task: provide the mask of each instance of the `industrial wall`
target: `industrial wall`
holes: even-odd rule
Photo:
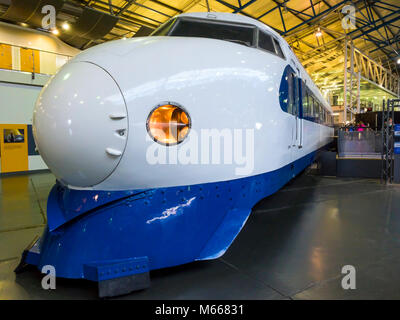
[[[10,69],[19,71],[40,73],[47,74],[54,74],[58,68],[80,51],[66,44],[51,34],[38,31],[18,26],[0,22],[0,69]]]
[[[0,123],[1,151],[0,172],[13,172],[13,169],[6,170],[6,166],[9,168],[14,168],[17,161],[20,162],[22,157],[28,156],[27,162],[25,160],[26,165],[19,168],[27,170],[14,170],[17,171],[38,170],[47,168],[39,154],[35,150],[35,146],[32,134],[32,119],[34,104],[43,86],[49,78],[49,75],[36,75],[36,79],[32,80],[30,74],[6,70],[0,70]],[[13,128],[17,129],[26,129],[23,133],[25,146],[23,146],[25,149],[18,153],[10,155],[7,148],[8,147],[5,143],[5,133],[7,129],[10,130]]]
[[[32,132],[32,120],[34,104],[43,86],[58,69],[73,56],[80,51],[67,45],[57,38],[50,34],[0,22],[0,173],[46,169],[47,167],[36,150]]]

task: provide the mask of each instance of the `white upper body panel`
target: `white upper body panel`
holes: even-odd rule
[[[163,149],[168,154],[178,152],[188,144],[196,132],[199,137],[203,130],[244,129],[254,129],[255,146],[262,140],[266,147],[257,150],[253,162],[254,169],[250,174],[260,173],[279,168],[282,163],[291,161],[288,156],[270,152],[282,147],[281,134],[287,130],[284,119],[291,116],[282,111],[279,106],[278,95],[282,72],[286,63],[283,59],[263,51],[226,41],[202,38],[164,37],[150,37],[138,39],[130,39],[112,42],[89,49],[76,57],[74,61],[90,61],[102,67],[109,72],[118,84],[124,96],[129,114],[129,126],[128,147],[118,167],[109,178],[96,187],[102,189],[117,188],[143,188],[200,183],[212,180],[219,181],[243,177],[235,175],[236,164],[200,164],[174,165],[172,160],[168,160],[168,164],[149,164],[146,155],[151,145]],[[168,101],[174,102],[186,109],[192,120],[192,127],[188,139],[176,146],[162,146],[149,139],[146,127],[146,120],[153,108],[159,104]]]
[[[67,115],[74,124],[75,118],[86,119],[89,136],[97,135],[100,141],[80,144],[74,149],[72,144],[59,144],[59,148],[68,147],[63,153],[74,152],[79,149],[82,163],[92,166],[91,172],[100,172],[106,168],[106,172],[92,177],[90,181],[97,181],[88,188],[99,190],[119,190],[163,187],[195,184],[230,180],[263,173],[278,169],[326,144],[331,129],[307,120],[304,128],[305,136],[303,149],[289,150],[293,144],[295,120],[294,116],[282,111],[279,102],[279,89],[284,68],[289,64],[290,50],[281,44],[287,58],[283,59],[275,55],[259,49],[221,40],[185,37],[147,37],[113,41],[93,47],[77,55],[65,68],[72,68],[74,79],[81,78],[76,85],[91,93],[89,99],[98,95],[110,95],[105,79],[101,80],[96,72],[73,70],[72,65],[93,64],[103,69],[117,85],[127,110],[127,127],[126,147],[118,159],[98,156],[114,138],[107,130],[117,130],[104,119],[104,110],[100,115],[92,116],[97,111],[95,105],[75,109]],[[172,146],[163,146],[153,141],[147,133],[146,122],[151,111],[158,105],[166,102],[174,102],[182,106],[190,115],[192,126],[188,136],[182,143]],[[219,163],[214,163],[212,146],[201,136],[208,133],[204,130],[218,130],[219,134],[236,132],[243,141],[241,149],[233,150],[233,154],[248,155],[248,160],[240,162],[240,157],[226,161],[223,147]],[[40,121],[52,117],[59,118],[62,123],[63,112],[77,90],[72,81],[62,90],[62,70],[50,84],[60,91],[62,98],[57,100],[58,115],[42,110]],[[76,165],[75,159],[59,159],[57,178],[63,175],[63,180],[73,188],[88,187],[87,180],[80,184],[78,179],[68,179],[61,166],[69,167],[68,161]],[[109,112],[122,112],[121,100],[109,98],[110,106],[121,106]],[[260,22],[254,23],[267,30],[282,42],[282,38]],[[49,124],[45,126],[48,134],[54,134],[58,131]],[[246,19],[245,23],[249,23],[248,18],[233,14],[232,19]],[[166,164],[154,163],[155,154],[159,163],[166,154]],[[64,126],[61,136],[68,137],[68,127]],[[42,154],[41,144],[49,143],[38,141],[39,150]],[[197,141],[200,148],[191,148]],[[231,15],[222,14],[225,20]],[[191,163],[182,164],[181,159]],[[51,147],[58,148],[54,142]],[[115,149],[122,149],[115,144]]]
[[[93,63],[77,62],[71,62],[64,67],[45,86],[38,98],[33,117],[33,132],[38,149],[45,162],[59,180],[73,185],[90,186],[97,184],[107,178],[117,166],[121,158],[114,153],[122,155],[125,149],[128,126],[127,111],[123,97],[117,85],[110,75]]]

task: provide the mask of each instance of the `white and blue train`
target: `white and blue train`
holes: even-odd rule
[[[225,252],[242,228],[256,203],[263,198],[272,194],[312,163],[318,151],[329,143],[333,134],[331,109],[286,42],[277,32],[260,22],[244,16],[225,13],[190,13],[174,17],[148,37],[112,41],[85,50],[65,65],[44,87],[36,104],[33,121],[35,142],[42,157],[57,179],[48,199],[48,224],[44,233],[24,254],[21,265],[54,266],[59,277],[88,279],[101,282],[113,279],[145,275],[151,270],[183,264],[193,261],[217,258]],[[222,161],[204,161],[204,152],[212,158],[218,150],[211,143],[199,142],[205,129],[227,139],[220,146],[254,143],[248,162]],[[191,141],[203,146],[199,161],[191,154],[188,161],[177,161],[173,154],[187,154]],[[249,133],[250,139],[234,134],[229,138],[229,132]],[[160,161],[162,154],[169,156],[165,164]]]

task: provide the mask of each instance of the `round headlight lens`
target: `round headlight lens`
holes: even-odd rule
[[[149,115],[147,121],[147,129],[149,134],[153,140],[161,144],[170,145],[178,144],[184,140],[188,134],[191,126],[190,118],[187,112],[181,107],[175,104],[170,103],[166,104],[163,104],[155,108]]]

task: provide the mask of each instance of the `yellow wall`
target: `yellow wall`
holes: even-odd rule
[[[30,49],[20,48],[20,66],[21,64],[20,70],[26,72],[32,72],[41,73],[40,66],[40,54],[38,50],[34,50]]]
[[[12,69],[12,49],[10,45],[2,44],[0,44],[0,68],[7,69]]]

